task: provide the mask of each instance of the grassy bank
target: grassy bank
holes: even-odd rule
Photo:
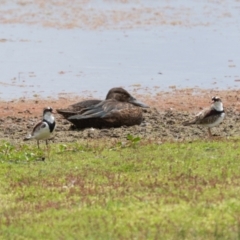
[[[240,159],[239,140],[204,141],[179,143],[170,143],[156,144],[130,137],[126,142],[116,143],[97,141],[69,144],[51,144],[51,149],[48,153],[36,150],[36,145],[21,145],[4,142],[0,143],[0,155],[1,159],[0,176],[0,215],[0,233],[1,239],[166,239],[240,239]],[[41,161],[43,153],[46,161]]]

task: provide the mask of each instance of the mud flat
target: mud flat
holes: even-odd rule
[[[182,122],[192,117],[203,108],[209,106],[211,100],[211,96],[217,95],[221,97],[226,111],[226,117],[223,123],[218,127],[213,128],[212,132],[216,135],[216,139],[231,137],[238,137],[240,130],[240,111],[239,90],[218,91],[195,89],[182,89],[180,90],[174,89],[169,92],[160,92],[155,95],[143,94],[134,94],[139,99],[151,106],[149,109],[143,109],[144,119],[141,125],[126,127],[106,129],[90,129],[76,130],[71,124],[56,113],[57,126],[55,135],[52,141],[57,142],[73,142],[82,139],[100,139],[107,138],[116,141],[125,141],[128,134],[155,141],[160,143],[166,141],[176,141],[191,140],[203,138],[208,138],[206,129],[200,126],[196,126],[186,127],[182,126]],[[21,141],[28,132],[30,132],[36,122],[41,119],[42,109],[47,106],[51,106],[55,109],[64,107],[83,99],[79,97],[66,96],[58,99],[21,99],[10,101],[0,101],[0,138],[9,141],[17,142]]]

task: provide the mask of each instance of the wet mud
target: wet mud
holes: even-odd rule
[[[195,116],[201,109],[210,106],[209,91],[202,91],[201,94],[188,94],[190,90],[185,90],[184,95],[182,91],[168,92],[163,93],[158,96],[137,96],[142,100],[152,107],[148,109],[143,109],[143,122],[139,125],[129,127],[123,126],[119,128],[101,129],[96,129],[90,128],[81,130],[75,129],[73,125],[56,113],[55,114],[57,125],[54,137],[51,141],[59,143],[75,142],[79,140],[98,139],[110,139],[116,141],[126,141],[128,135],[137,136],[142,139],[155,141],[157,144],[166,141],[188,141],[205,138],[208,139],[207,128],[195,125],[189,126],[183,126],[181,123]],[[50,100],[30,100],[6,102],[0,103],[1,114],[0,115],[0,139],[11,141],[21,142],[24,137],[30,132],[34,126],[41,118],[42,108],[49,105],[56,109],[70,104],[78,100],[68,98],[68,102],[66,99]],[[212,132],[215,138],[239,137],[240,127],[240,116],[238,96],[238,91],[223,91],[217,93],[222,97],[225,108],[226,116],[223,122],[218,126],[213,128]]]

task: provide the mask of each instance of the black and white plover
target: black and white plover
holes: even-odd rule
[[[46,145],[48,145],[48,140],[51,136],[55,129],[56,124],[55,119],[52,112],[53,112],[53,109],[50,107],[48,107],[43,109],[43,117],[42,121],[41,121],[35,125],[30,135],[24,138],[24,141],[35,139],[37,140],[37,143],[39,149],[39,140],[44,140],[46,141]]]
[[[208,132],[210,137],[212,136],[211,129],[211,128],[216,126],[220,124],[223,120],[225,116],[224,107],[223,109],[223,104],[220,98],[216,96],[212,97],[212,104],[210,107],[203,110],[196,115],[195,118],[189,121],[187,121],[183,122],[183,125],[186,126],[194,124],[197,124],[202,125],[208,128]]]

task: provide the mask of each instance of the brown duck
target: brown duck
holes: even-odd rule
[[[123,88],[113,88],[109,90],[105,100],[88,100],[71,105],[66,109],[57,109],[57,112],[73,124],[75,125],[75,127],[80,129],[93,127],[94,128],[107,128],[116,127],[137,125],[141,123],[143,118],[142,113],[142,108],[148,108],[149,106],[139,101],[135,98]]]

